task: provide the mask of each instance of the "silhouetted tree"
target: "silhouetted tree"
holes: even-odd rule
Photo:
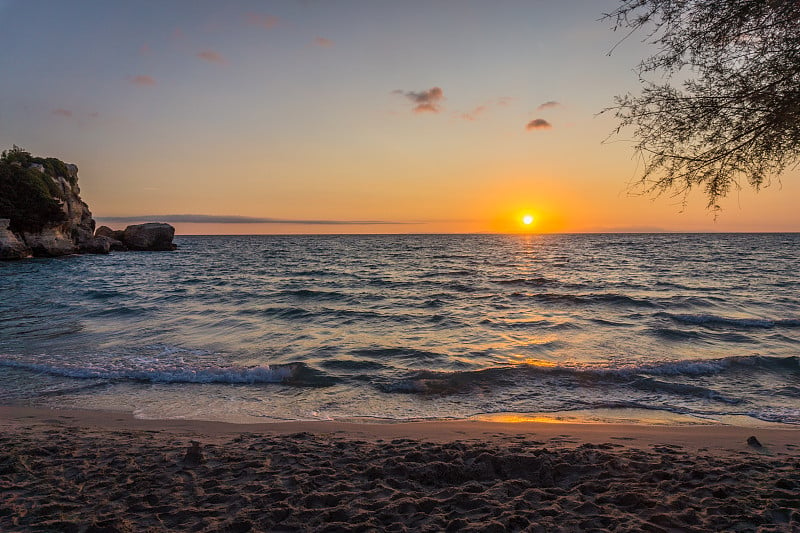
[[[621,0],[621,6],[604,18],[614,21],[614,31],[646,32],[647,40],[658,47],[656,53],[637,65],[642,93],[617,96],[615,106],[605,110],[613,112],[621,122],[615,133],[626,127],[633,127],[636,140],[635,151],[642,157],[644,168],[639,184],[648,192],[662,193],[668,191],[685,196],[691,188],[702,187],[706,192],[709,209],[719,209],[718,201],[744,180],[757,190],[788,168],[797,166],[800,154],[800,0]],[[661,74],[659,82],[649,81],[647,76]]]

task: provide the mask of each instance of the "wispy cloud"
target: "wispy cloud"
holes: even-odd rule
[[[461,112],[455,113],[455,116],[464,120],[471,121],[477,121],[483,116],[490,114],[495,109],[499,107],[508,107],[514,100],[514,98],[504,96],[485,102],[482,104],[477,106],[470,111],[466,112]]]
[[[554,108],[561,107],[562,104],[556,101],[548,101],[541,104],[537,107],[537,110],[540,111]]]
[[[153,222],[182,223],[204,223],[227,224],[294,224],[317,225],[384,225],[413,224],[408,222],[387,221],[379,220],[331,220],[309,219],[288,219],[253,217],[229,215],[209,215],[187,214],[181,215],[175,214],[169,215],[150,215],[119,217],[95,217],[97,220],[112,223]]]
[[[63,108],[58,108],[51,111],[51,114],[62,117],[69,118],[73,116],[72,110],[68,110]]]
[[[462,119],[470,121],[474,121],[478,119],[479,115],[483,114],[488,109],[486,105],[478,106],[471,111],[466,113],[462,113],[461,116]]]
[[[321,37],[317,37],[314,41],[315,45],[322,47],[332,47],[334,43],[333,42],[332,40],[325,38]]]
[[[225,64],[226,62],[225,58],[220,54],[214,51],[210,50],[205,50],[197,54],[198,57],[208,62],[212,63],[221,64]]]
[[[438,87],[434,87],[420,92],[397,90],[393,91],[394,94],[398,94],[403,96],[415,104],[413,108],[413,113],[427,113],[425,112],[437,113],[441,111],[441,102],[444,98],[442,89]]]
[[[247,20],[248,24],[257,26],[261,27],[265,29],[270,29],[275,27],[280,23],[280,19],[275,16],[252,13],[247,15]]]
[[[144,86],[151,86],[156,84],[155,79],[150,76],[146,75],[137,75],[128,78],[131,83],[135,85]]]
[[[538,118],[531,121],[525,126],[528,131],[537,130],[542,130],[551,129],[552,125],[546,120],[541,118]]]

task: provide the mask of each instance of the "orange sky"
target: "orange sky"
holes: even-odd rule
[[[616,124],[613,117],[598,114],[616,95],[639,88],[632,68],[652,50],[633,37],[607,55],[620,38],[599,18],[617,4],[612,0],[403,3],[398,5],[350,0],[332,3],[255,1],[167,3],[156,13],[135,3],[95,2],[46,3],[0,0],[0,91],[0,147],[17,144],[38,155],[54,156],[79,165],[82,194],[100,223],[121,227],[140,216],[216,215],[216,223],[172,222],[180,233],[189,234],[665,231],[800,231],[800,170],[757,194],[746,188],[726,200],[718,217],[706,209],[702,190],[692,194],[684,207],[679,198],[633,195],[627,185],[638,175],[628,133],[603,143]],[[25,37],[30,28],[17,20],[36,20],[37,40]],[[273,222],[218,222],[228,217],[250,217]],[[520,221],[527,212],[537,219],[528,229]]]

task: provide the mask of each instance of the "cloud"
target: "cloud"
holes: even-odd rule
[[[556,101],[548,101],[544,103],[543,103],[537,107],[538,111],[560,107],[562,104]]]
[[[485,112],[488,108],[484,105],[482,105],[477,107],[470,112],[461,114],[461,118],[465,120],[472,121],[477,120],[478,116]]]
[[[155,79],[150,76],[146,75],[138,75],[129,78],[129,80],[132,84],[142,86],[151,86],[156,84]]]
[[[144,44],[140,47],[139,51],[140,55],[147,56],[152,54],[152,50],[151,48],[148,44]]]
[[[536,130],[540,130],[551,129],[552,125],[547,121],[540,118],[538,118],[531,121],[525,126],[528,131]]]
[[[225,58],[220,54],[214,51],[210,50],[205,50],[197,54],[198,57],[208,62],[212,63],[221,64],[225,64],[226,62]]]
[[[51,114],[62,117],[69,118],[73,116],[72,110],[68,110],[63,108],[58,108],[53,110],[52,110]]]
[[[396,90],[392,93],[402,95],[416,105],[412,108],[414,113],[423,113],[428,112],[437,113],[441,111],[441,107],[440,103],[444,98],[442,89],[438,87],[434,87],[420,92]]]
[[[500,97],[477,106],[468,112],[463,112],[455,113],[455,116],[464,120],[471,121],[475,121],[497,108],[509,106],[515,99],[511,97],[503,96],[505,97]]]
[[[326,38],[318,37],[314,40],[314,42],[317,46],[324,47],[332,47],[334,43],[333,42],[332,40]]]
[[[278,17],[253,13],[247,14],[247,22],[251,25],[259,26],[265,29],[269,29],[273,28],[278,25],[280,21]]]
[[[173,214],[171,215],[150,215],[119,217],[94,217],[99,221],[114,223],[153,222],[184,223],[244,224],[294,224],[317,225],[378,225],[411,224],[407,222],[372,220],[326,220],[304,219],[286,219],[268,218],[228,215],[203,215],[191,214],[181,215]]]

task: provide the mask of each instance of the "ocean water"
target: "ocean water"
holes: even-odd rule
[[[688,417],[692,420],[746,421],[800,425],[800,234],[589,234],[585,235],[418,235],[177,237],[178,251],[163,253],[118,253],[0,263],[0,403],[129,411],[142,418],[190,418],[238,421],[311,420],[315,419],[402,420],[481,417],[497,413],[653,413]]]

